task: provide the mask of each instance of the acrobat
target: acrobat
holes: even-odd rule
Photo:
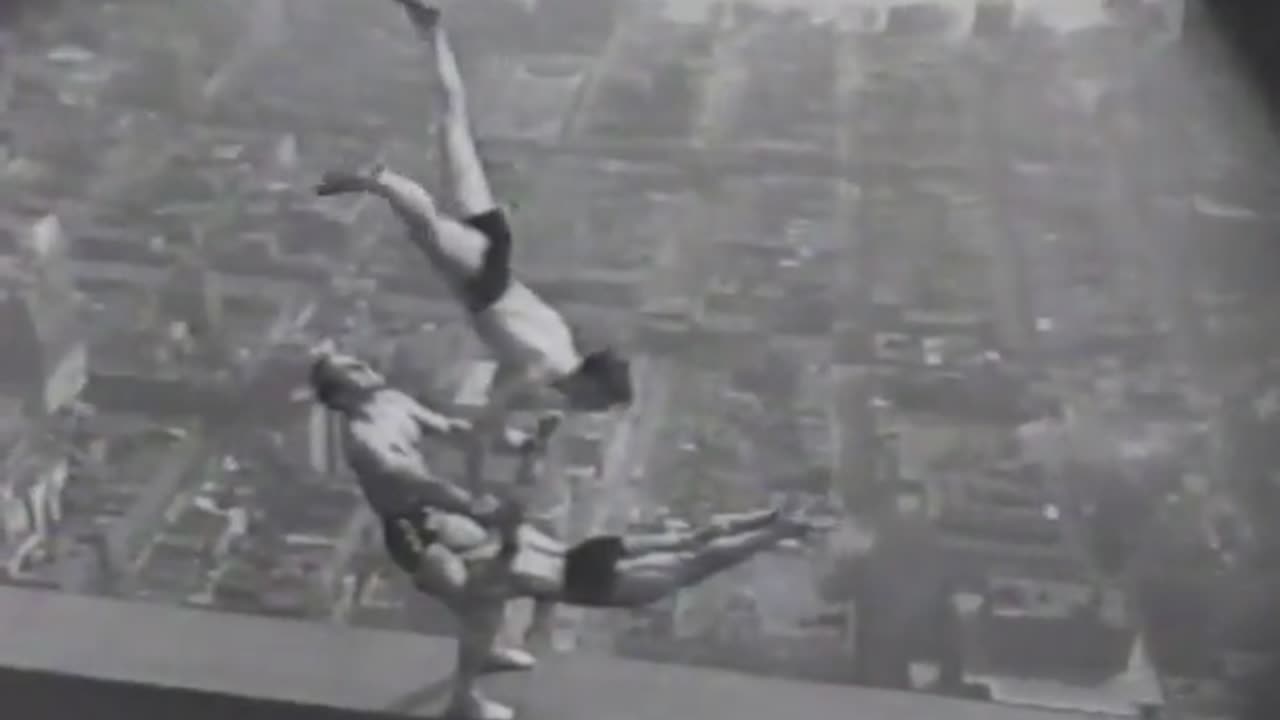
[[[512,274],[512,231],[506,213],[495,199],[472,134],[466,92],[456,58],[440,20],[440,11],[423,0],[392,0],[404,10],[419,37],[430,50],[441,174],[456,216],[445,211],[421,184],[384,166],[327,173],[314,190],[322,196],[356,193],[369,193],[386,200],[408,230],[409,240],[418,247],[460,303],[477,335],[492,352],[498,365],[485,408],[475,422],[479,431],[472,436],[466,454],[467,478],[483,478],[490,447],[509,409],[522,398],[534,398],[539,406],[562,406],[568,410],[592,412],[627,407],[632,403],[634,391],[630,359],[612,347],[586,350],[562,313]],[[535,602],[533,621],[526,634],[526,640],[547,634],[553,608],[545,602]]]
[[[449,187],[458,216],[447,214],[421,184],[383,165],[352,171],[328,171],[314,190],[321,196],[369,193],[386,200],[407,228],[410,241],[419,248],[465,309],[473,328],[498,359],[498,370],[482,422],[496,429],[513,401],[532,395],[547,400],[543,391],[550,388],[568,410],[601,411],[630,405],[633,395],[630,361],[615,348],[585,351],[563,314],[512,274],[512,231],[505,212],[495,199],[472,136],[465,88],[448,38],[440,22],[440,11],[421,0],[392,0],[405,10],[418,35],[433,52],[434,84],[439,105],[437,127],[444,187]]]
[[[555,413],[542,416],[534,433],[506,429],[507,444],[521,455],[516,481],[501,497],[490,493],[475,494],[433,472],[418,445],[425,435],[454,436],[474,430],[469,422],[431,410],[390,385],[367,364],[352,356],[324,349],[314,359],[309,379],[316,399],[341,418],[349,463],[371,507],[380,516],[387,551],[420,591],[439,598],[460,619],[459,649],[450,716],[480,720],[512,720],[512,709],[485,697],[476,686],[481,674],[496,669],[530,669],[536,661],[526,652],[493,646],[507,600],[522,597],[588,607],[636,607],[649,604],[719,573],[787,540],[805,538],[817,528],[813,523],[772,510],[723,516],[704,527],[685,532],[645,535],[599,535],[570,546],[541,532],[524,520],[520,489],[536,482],[540,457],[559,420]]]

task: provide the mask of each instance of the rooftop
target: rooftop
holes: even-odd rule
[[[346,541],[358,505],[351,489],[317,484],[289,484],[289,479],[269,475],[266,469],[252,464],[242,468],[238,463],[207,478],[200,488],[181,493],[165,514],[164,521],[144,555],[137,580],[139,596],[173,603],[305,615],[325,608],[313,608],[304,601],[309,590],[318,587],[323,571],[344,558]],[[260,528],[270,528],[273,539],[262,563],[258,558],[264,551],[246,540]],[[264,592],[259,580],[270,586]]]
[[[311,623],[229,615],[15,589],[0,589],[0,623],[6,642],[0,646],[0,665],[9,669],[52,672],[121,683],[138,682],[183,689],[312,704],[355,711],[377,711],[399,706],[447,676],[452,665],[453,643],[445,639]],[[852,687],[800,683],[603,657],[573,655],[546,659],[534,674],[504,678],[495,682],[497,697],[518,702],[525,718],[545,716],[568,720],[576,716],[663,720],[673,717],[782,718],[800,712],[815,718],[849,717],[858,720],[1068,720],[1083,716]]]

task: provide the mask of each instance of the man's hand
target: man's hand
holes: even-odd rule
[[[497,514],[501,506],[501,502],[494,495],[483,495],[475,500],[472,504],[471,508],[471,512],[474,517],[485,522],[490,522]]]
[[[565,418],[564,412],[557,410],[548,410],[540,414],[536,427],[535,436],[544,443],[550,439],[562,424]]]
[[[473,436],[475,430],[474,425],[470,420],[463,418],[448,418],[445,423],[441,434],[447,437],[461,438]]]
[[[542,454],[546,452],[551,439],[560,427],[564,419],[564,413],[557,411],[546,411],[539,416],[534,431],[525,438],[519,447],[520,452],[527,454]]]
[[[499,506],[493,517],[493,524],[503,532],[504,536],[515,531],[524,520],[525,516],[525,509],[522,503],[509,499],[499,501]]]
[[[471,514],[483,523],[494,528],[504,531],[518,527],[524,520],[524,508],[521,503],[491,495],[485,495],[474,501]]]
[[[537,455],[545,452],[551,439],[562,423],[564,416],[560,411],[549,411],[540,415],[534,429],[529,431],[509,426],[503,429],[500,439],[503,452],[517,453],[523,455]]]

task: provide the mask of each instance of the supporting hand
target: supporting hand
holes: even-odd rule
[[[565,413],[559,410],[548,410],[540,414],[537,423],[535,436],[544,443],[549,440],[560,427],[565,419]]]
[[[492,527],[498,534],[501,544],[500,559],[506,560],[512,558],[519,550],[519,530],[525,520],[525,508],[524,504],[512,498],[502,498],[499,503],[498,507],[492,515],[490,522]]]
[[[543,412],[538,419],[534,431],[527,436],[519,446],[520,452],[527,455],[539,455],[545,453],[552,438],[562,424],[565,416],[562,412],[554,410]]]

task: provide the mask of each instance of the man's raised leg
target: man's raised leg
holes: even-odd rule
[[[452,200],[457,206],[456,211],[463,217],[475,217],[494,210],[498,207],[478,153],[472,132],[464,84],[454,52],[441,22],[439,10],[422,0],[395,0],[406,12],[419,36],[431,47],[433,59],[435,100],[440,103],[437,132],[444,185],[453,195]]]

